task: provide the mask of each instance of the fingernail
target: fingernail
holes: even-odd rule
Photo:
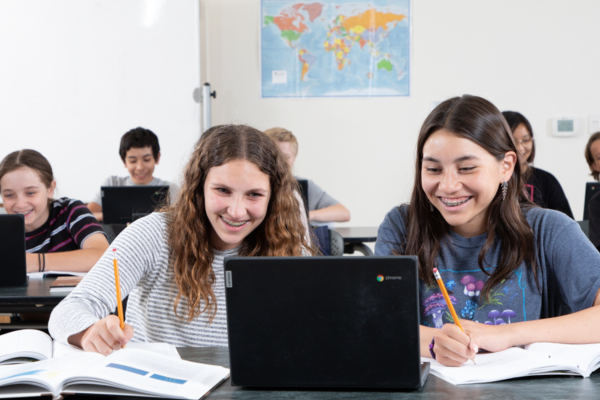
[[[477,345],[473,345],[473,350],[476,354],[477,353],[479,349]]]

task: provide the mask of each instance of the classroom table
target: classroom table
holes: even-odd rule
[[[227,380],[208,396],[208,400],[222,400],[235,399],[242,400],[275,399],[309,399],[313,400],[328,399],[366,399],[373,400],[396,399],[433,399],[437,400],[494,399],[543,399],[547,400],[560,399],[597,399],[600,395],[600,370],[588,378],[569,376],[551,376],[516,379],[493,383],[470,385],[455,386],[430,374],[423,388],[415,391],[374,391],[352,390],[281,390],[247,389],[231,386],[231,381]],[[178,350],[184,359],[229,367],[228,348],[179,348]]]
[[[375,242],[377,238],[378,227],[335,227],[331,229],[339,233],[344,239],[344,253],[352,254],[357,251],[365,255],[373,255],[372,250],[363,243],[371,242]]]
[[[0,313],[50,313],[55,306],[68,294],[64,292],[50,293],[50,286],[56,278],[54,277],[39,279],[29,279],[28,286],[16,287],[0,287]],[[20,328],[29,328],[46,329],[46,323],[28,322],[13,322],[9,324],[0,324],[0,329],[5,328],[15,329]]]

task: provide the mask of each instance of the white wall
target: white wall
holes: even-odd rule
[[[46,156],[52,165],[58,185],[58,195],[89,201],[107,175],[128,176],[118,153],[121,136],[130,129],[141,126],[151,129],[159,136],[163,157],[154,175],[167,180],[178,180],[183,166],[200,134],[200,106],[193,101],[192,92],[200,84],[199,29],[199,0],[1,0],[0,9],[0,159],[13,151],[25,148],[36,149]]]
[[[420,125],[431,109],[432,102],[467,93],[486,97],[501,110],[514,110],[523,113],[531,122],[535,133],[537,150],[535,165],[554,174],[562,184],[577,220],[582,218],[585,182],[591,180],[583,152],[588,137],[587,118],[589,114],[600,114],[600,81],[597,76],[600,54],[597,50],[600,28],[595,18],[600,14],[600,2],[593,0],[568,1],[564,0],[454,0],[414,0],[412,4],[412,96],[404,98],[260,99],[259,55],[260,0],[201,0],[201,22],[203,26],[203,82],[208,81],[219,95],[213,102],[212,124],[246,123],[260,129],[281,126],[291,129],[301,142],[295,173],[313,179],[352,211],[352,219],[347,226],[378,226],[389,209],[410,198],[414,173],[414,149]],[[585,123],[583,135],[573,138],[556,138],[549,135],[548,120],[561,115],[580,116]]]

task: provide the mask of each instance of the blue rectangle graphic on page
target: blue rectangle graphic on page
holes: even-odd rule
[[[180,384],[184,384],[188,381],[184,380],[167,377],[161,375],[155,374],[153,374],[150,378],[159,380],[171,383]]]
[[[125,365],[113,363],[109,363],[109,364],[105,366],[108,367],[118,369],[129,372],[144,376],[148,374],[149,372],[150,371],[145,371],[131,367]]]

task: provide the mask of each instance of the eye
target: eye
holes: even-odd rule
[[[460,170],[458,171],[465,172],[469,172],[475,169],[475,167],[463,167],[458,169]]]
[[[32,196],[38,193],[36,192],[31,191],[26,193],[28,196]]]
[[[249,192],[249,197],[254,198],[252,199],[256,199],[259,198],[263,196],[261,193],[255,192],[251,192],[250,194]]]
[[[229,194],[230,193],[228,189],[222,188],[216,188],[216,191],[219,193],[225,194]]]
[[[9,198],[13,197],[13,194],[3,194],[2,197],[5,198]]]
[[[425,171],[431,173],[437,173],[441,172],[441,170],[440,168],[432,167],[425,167]]]

